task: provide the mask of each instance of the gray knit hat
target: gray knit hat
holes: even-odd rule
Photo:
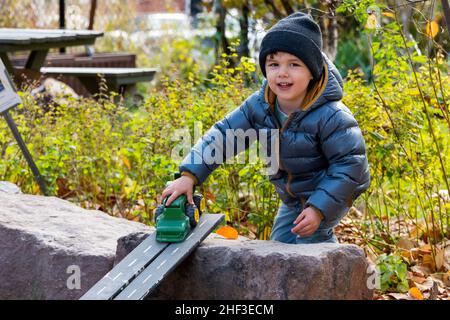
[[[303,61],[309,69],[313,77],[313,80],[319,80],[323,69],[322,46],[322,37],[320,28],[310,15],[298,12],[286,17],[277,22],[267,33],[263,39],[261,44],[261,48],[259,56],[259,62],[263,75],[266,77],[265,63],[267,55],[279,51],[287,52],[294,55]]]

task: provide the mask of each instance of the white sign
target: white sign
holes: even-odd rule
[[[1,59],[0,60],[0,112],[3,112],[14,106],[21,103],[21,99],[20,98],[15,91],[12,81]]]

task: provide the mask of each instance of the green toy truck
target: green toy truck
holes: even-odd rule
[[[166,202],[170,196],[164,198],[161,205],[155,210],[156,240],[160,242],[180,242],[184,241],[187,235],[197,224],[205,208],[205,203],[201,194],[194,194],[193,196],[194,206],[188,203],[186,195],[181,195],[168,206],[166,206]],[[178,173],[175,174],[175,179],[179,177]],[[167,187],[171,182],[171,181],[166,184]]]

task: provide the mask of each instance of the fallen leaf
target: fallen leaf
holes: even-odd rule
[[[412,276],[411,279],[414,283],[423,284],[426,280],[426,278],[424,277],[416,276]]]
[[[387,296],[391,297],[397,300],[412,300],[412,298],[409,294],[401,293],[388,293]]]
[[[444,254],[444,266],[449,272],[450,270],[450,243],[445,247]]]
[[[407,250],[410,250],[414,248],[415,246],[414,242],[405,237],[403,237],[399,239],[396,245],[397,245],[397,247]]]
[[[444,255],[445,253],[443,249],[441,249],[437,248],[436,251],[435,259],[435,263],[436,271],[437,271],[441,270],[444,265]]]
[[[431,254],[432,250],[431,245],[427,244],[425,245],[420,247],[419,249],[419,253],[422,254]]]
[[[448,271],[443,276],[443,283],[446,285],[444,286],[450,287],[450,270]]]
[[[424,292],[429,290],[433,287],[434,283],[433,279],[430,277],[428,277],[425,282],[421,283],[423,284],[418,284],[417,282],[416,287],[422,292]]]
[[[432,273],[430,269],[428,267],[417,265],[415,265],[410,268],[413,273],[418,276],[425,277]]]
[[[236,239],[238,238],[238,234],[237,230],[232,227],[228,226],[222,226],[215,232],[218,234],[228,239]]]
[[[414,248],[410,250],[411,255],[413,259],[414,260],[418,259],[419,255],[419,250],[418,248]]]
[[[420,290],[416,287],[411,287],[409,291],[409,295],[413,298],[417,300],[424,300],[424,298]]]
[[[427,254],[423,256],[422,261],[423,266],[430,268],[432,270],[434,269],[435,265],[432,257],[431,254]]]

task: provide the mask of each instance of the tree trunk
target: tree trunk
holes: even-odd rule
[[[221,51],[228,55],[230,54],[229,45],[228,41],[225,35],[226,27],[225,19],[226,15],[226,10],[222,5],[221,1],[215,1],[215,12],[218,16],[216,23],[216,46],[215,50],[216,60],[216,64],[218,64],[220,60],[220,55]]]
[[[447,29],[447,31],[450,38],[450,6],[448,0],[441,0],[441,3],[443,11],[443,15],[446,23]]]
[[[340,3],[340,0],[331,0],[326,2],[324,5],[323,11],[327,11],[328,15],[323,15],[319,21],[322,33],[323,45],[323,50],[330,59],[330,60],[334,61],[337,54],[338,38],[338,25],[336,13],[336,10]]]
[[[240,18],[239,17],[240,29],[240,43],[238,51],[238,53],[240,57],[244,56],[248,57],[250,56],[249,47],[248,33],[249,23],[249,5],[247,1],[245,1],[242,6],[242,14]]]

